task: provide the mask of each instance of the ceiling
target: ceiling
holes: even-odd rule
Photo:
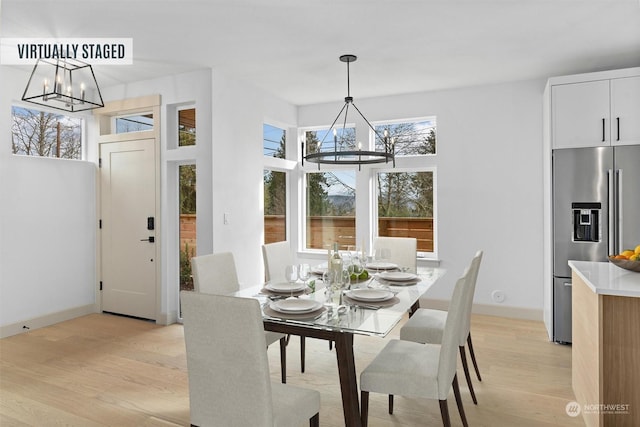
[[[341,100],[346,94],[346,65],[337,59],[343,53],[358,55],[358,61],[351,65],[351,96],[358,98],[453,88],[621,68],[640,66],[640,0],[197,0],[0,0],[0,37],[56,37],[75,38],[90,37],[133,38],[134,65],[102,65],[93,67],[100,85],[107,86],[208,67],[216,69],[250,83],[297,105]]]

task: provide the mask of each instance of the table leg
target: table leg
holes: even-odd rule
[[[353,334],[347,333],[341,333],[336,335],[335,342],[337,361],[341,388],[345,426],[348,427],[361,427],[361,422],[358,393],[358,389],[353,350]]]

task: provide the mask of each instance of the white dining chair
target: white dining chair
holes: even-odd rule
[[[262,317],[259,302],[255,299],[182,291],[181,296],[188,375],[191,425],[200,427],[215,426],[298,426],[308,422],[311,427],[319,427],[320,395],[317,391],[271,382]]]
[[[293,259],[290,245],[288,241],[281,241],[262,245],[263,260],[264,264],[266,281],[285,281],[285,266],[293,264]],[[301,372],[305,373],[305,368],[306,352],[305,348],[306,341],[304,336],[300,336],[300,350]]]
[[[374,238],[373,247],[374,254],[377,250],[384,249],[388,249],[390,256],[389,262],[392,262],[401,267],[407,268],[410,273],[417,273],[417,238],[399,237],[385,237],[379,236]]]
[[[233,254],[230,252],[219,252],[221,253],[210,254],[193,257],[191,261],[192,272],[194,284],[194,291],[201,293],[223,295],[229,295],[239,290],[239,283]],[[286,335],[270,331],[264,331],[267,347],[278,340],[280,344],[281,377],[282,383],[286,383]]]
[[[462,326],[463,318],[462,302],[464,290],[469,284],[469,273],[467,269],[456,283],[446,321],[441,344],[423,344],[409,341],[391,340],[362,372],[360,376],[362,425],[366,427],[368,422],[369,392],[389,394],[389,414],[393,414],[393,395],[399,395],[415,398],[438,399],[444,427],[450,425],[447,399],[452,386],[463,425],[468,426],[460,395],[456,372],[456,348],[459,331]]]
[[[466,380],[473,402],[477,405],[477,400],[470,376],[465,349],[465,342],[468,346],[478,380],[482,381],[473,348],[470,329],[470,324],[473,302],[478,274],[483,255],[483,251],[477,251],[468,268],[470,284],[466,289],[463,299],[463,322],[458,339],[459,352]],[[421,343],[441,343],[447,316],[447,311],[442,310],[421,308],[416,310],[400,331],[400,339]]]

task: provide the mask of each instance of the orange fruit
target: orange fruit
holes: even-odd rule
[[[624,255],[620,254],[621,255],[616,255],[615,254],[614,259],[628,259],[628,257]]]
[[[632,250],[628,249],[626,250],[625,250],[619,255],[622,255],[626,257],[627,258],[635,254],[636,253]]]

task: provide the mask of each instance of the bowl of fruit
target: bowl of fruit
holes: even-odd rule
[[[619,254],[609,256],[609,261],[615,265],[619,267],[627,270],[636,272],[640,272],[640,244],[633,249],[628,249],[623,251]]]

